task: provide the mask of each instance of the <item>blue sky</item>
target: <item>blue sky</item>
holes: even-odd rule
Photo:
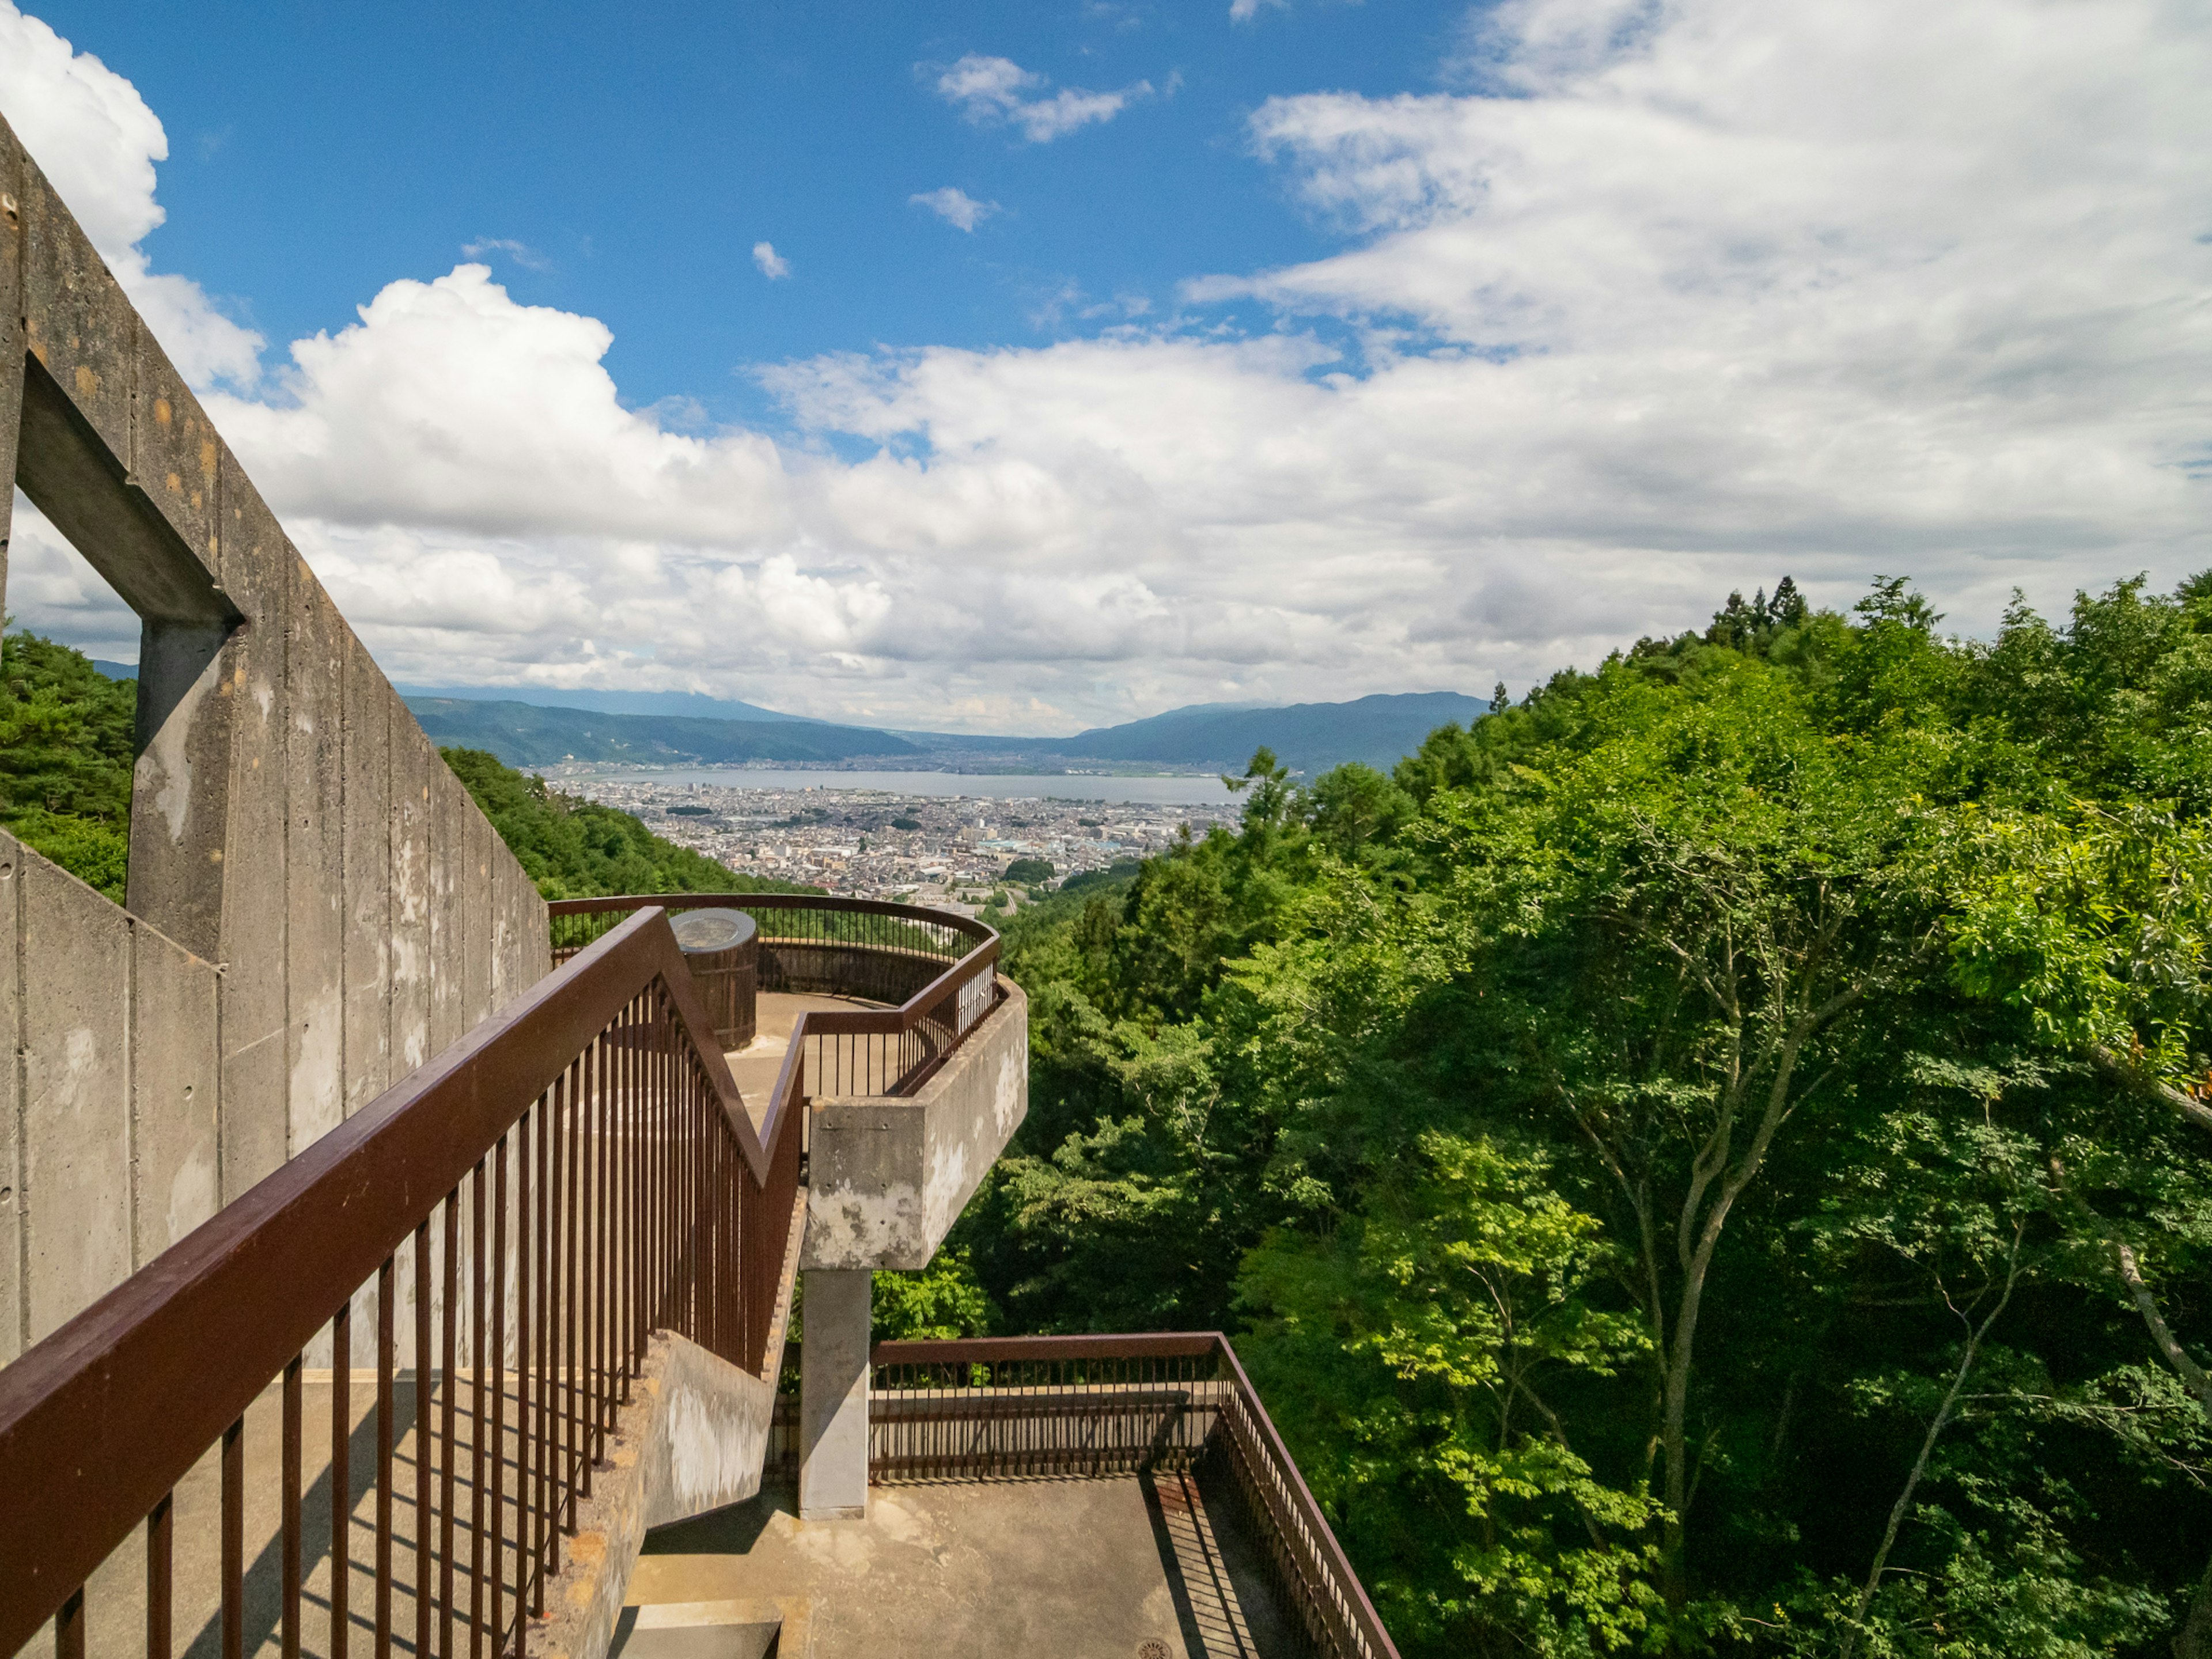
[[[706,692],[831,719],[948,730],[1063,732],[1198,702],[1338,700],[1378,691],[1520,688],[1790,574],[1820,603],[1849,605],[1878,573],[1910,574],[1962,629],[1986,632],[2017,588],[2045,609],[2138,571],[2163,584],[2211,563],[2212,16],[2176,0],[1492,0],[1486,5],[1236,0],[1182,6],[645,8],[211,4],[189,9],[0,3],[0,109],[48,172],[380,663],[402,682]],[[18,497],[6,602],[21,623],[128,656],[133,620]]]
[[[690,398],[714,420],[776,418],[744,369],[751,363],[902,343],[981,347],[1088,334],[1127,320],[1129,301],[1171,313],[1184,277],[1313,260],[1343,241],[1299,209],[1248,142],[1246,119],[1270,95],[1295,90],[1428,91],[1466,14],[1458,5],[1326,3],[1235,20],[1222,5],[561,5],[530,9],[480,4],[139,7],[50,3],[37,15],[132,81],[170,131],[160,192],[169,219],[145,246],[161,267],[186,272],[271,341],[337,328],[392,276],[440,270],[476,246],[518,301],[595,315],[615,331],[606,365],[635,404]],[[972,53],[1006,58],[1060,88],[1152,88],[1111,119],[1039,144],[1007,125],[969,122],[932,88],[942,69]],[[909,199],[948,186],[1000,209],[964,234]],[[793,267],[789,280],[765,280],[750,251],[765,239]],[[1273,319],[1219,307],[1206,319],[1271,328]]]

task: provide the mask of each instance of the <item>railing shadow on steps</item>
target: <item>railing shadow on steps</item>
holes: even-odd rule
[[[301,1654],[305,1564],[301,1491],[307,1361],[330,1389],[330,1561],[358,1564],[356,1495],[347,1491],[356,1355],[374,1381],[374,1569],[364,1609],[349,1608],[350,1569],[329,1572],[325,1655],[344,1659],[348,1636],[383,1659],[398,1640],[422,1656],[488,1653],[520,1656],[654,1329],[674,1331],[757,1376],[767,1376],[792,1241],[809,1097],[912,1088],[996,1003],[996,933],[938,913],[800,897],[832,915],[787,931],[812,933],[822,988],[866,998],[891,970],[833,974],[884,950],[935,969],[897,1008],[810,1011],[802,1017],[757,1131],[713,1033],[659,898],[589,902],[609,923],[524,994],[0,1371],[0,1655],[15,1654],[52,1619],[57,1659],[84,1659],[88,1579],[143,1530],[145,1659],[175,1659],[177,1499],[186,1480],[220,1468],[218,1592],[183,1610],[218,1632],[221,1659],[242,1659],[246,1620],[246,1415],[280,1417],[276,1518],[282,1653]],[[403,1361],[413,1361],[413,1455],[400,1456],[396,1400]]]

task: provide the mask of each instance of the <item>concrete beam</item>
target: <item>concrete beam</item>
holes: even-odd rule
[[[810,1153],[809,1213],[802,1267],[807,1270],[925,1268],[987,1171],[1026,1115],[1028,1072],[1026,1000],[1019,988],[1000,978],[1006,998],[968,1036],[949,1061],[913,1097],[862,1097],[821,1102],[814,1109]]]

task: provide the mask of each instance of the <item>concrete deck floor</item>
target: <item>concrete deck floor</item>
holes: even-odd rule
[[[756,1002],[756,1037],[742,1049],[726,1051],[726,1057],[757,1130],[761,1127],[769,1098],[787,1054],[791,1034],[800,1014],[807,1011],[882,1007],[883,1004],[851,998],[806,994],[760,993]]]
[[[1293,1651],[1254,1540],[1187,1475],[902,1483],[873,1487],[866,1520],[802,1522],[791,1489],[773,1486],[752,1501],[651,1533],[630,1585],[620,1659],[754,1659],[779,1617],[784,1621],[778,1659],[884,1659],[919,1653],[1073,1656],[1074,1659],[1263,1659]]]

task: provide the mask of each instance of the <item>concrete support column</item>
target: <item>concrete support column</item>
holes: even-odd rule
[[[799,1510],[802,1519],[866,1517],[868,1494],[871,1296],[872,1273],[870,1269],[811,1269],[803,1273]]]

